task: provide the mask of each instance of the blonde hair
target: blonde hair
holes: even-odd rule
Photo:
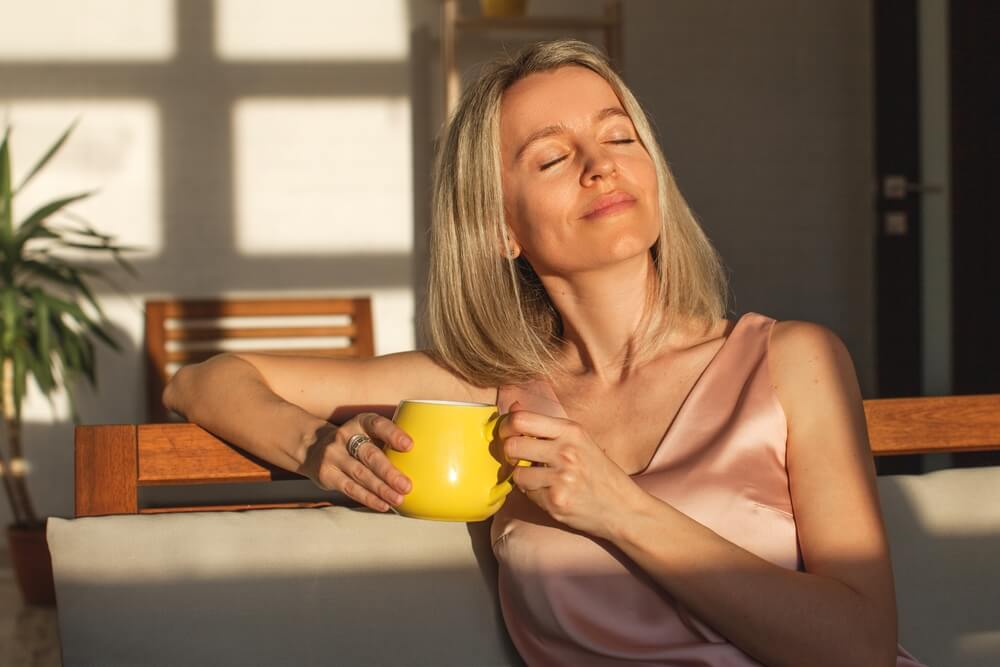
[[[699,322],[709,327],[726,315],[728,282],[719,257],[679,192],[647,118],[636,99],[599,50],[580,40],[559,40],[535,44],[490,64],[464,92],[448,124],[435,158],[430,237],[430,263],[423,332],[439,362],[476,386],[496,386],[556,375],[560,365],[556,355],[562,342],[562,321],[537,275],[523,256],[513,260],[500,254],[509,242],[502,195],[500,139],[500,109],[503,92],[528,75],[571,65],[586,67],[608,81],[632,121],[640,140],[655,164],[662,229],[651,251],[655,272],[648,305],[637,335],[642,344],[630,353],[634,363],[656,353],[664,339],[677,328]]]

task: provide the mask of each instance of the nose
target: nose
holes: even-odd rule
[[[585,154],[584,159],[584,168],[581,174],[581,184],[585,186],[590,184],[599,179],[604,179],[616,172],[617,166],[615,161],[612,156],[603,146],[595,142],[590,145]]]

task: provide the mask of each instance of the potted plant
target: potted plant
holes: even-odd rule
[[[95,361],[95,340],[119,350],[106,329],[108,322],[87,281],[106,278],[101,270],[67,257],[67,251],[81,256],[108,255],[134,276],[132,268],[120,255],[124,248],[80,218],[69,213],[68,206],[94,194],[90,191],[56,199],[40,207],[15,225],[13,206],[15,197],[36,176],[63,145],[76,125],[70,126],[14,189],[11,183],[10,126],[5,129],[0,149],[0,367],[3,445],[0,449],[0,476],[15,520],[7,529],[11,558],[23,597],[28,604],[50,604],[54,602],[50,559],[45,538],[45,519],[36,512],[26,484],[26,468],[22,445],[22,406],[30,377],[49,400],[59,388],[66,390],[74,422],[79,421],[73,394],[79,379],[83,378],[96,388]]]

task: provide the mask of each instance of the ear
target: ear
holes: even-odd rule
[[[505,226],[505,231],[504,238],[499,239],[499,252],[504,258],[513,260],[520,256],[521,252],[521,246],[517,241],[512,230]]]

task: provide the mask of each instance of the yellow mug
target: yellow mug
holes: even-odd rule
[[[471,522],[484,520],[499,510],[512,488],[510,480],[514,467],[504,463],[496,430],[500,417],[497,406],[491,404],[433,400],[403,400],[398,405],[392,420],[414,441],[410,451],[401,452],[387,446],[384,451],[391,463],[410,478],[413,487],[395,511],[407,517],[424,519]],[[530,466],[530,461],[519,461],[517,465]]]

